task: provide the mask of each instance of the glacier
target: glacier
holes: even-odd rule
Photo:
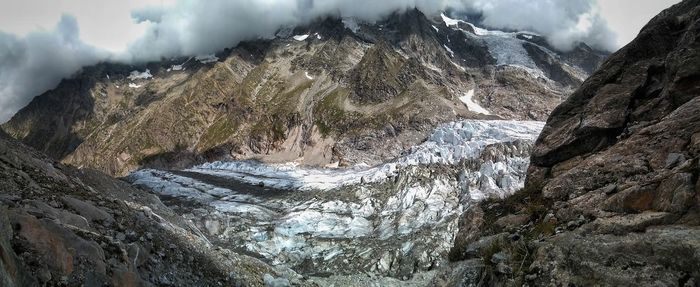
[[[461,31],[470,37],[474,37],[483,40],[486,44],[490,52],[495,59],[498,66],[508,66],[523,70],[535,78],[540,78],[551,81],[532,59],[523,46],[523,43],[527,42],[538,47],[553,57],[558,57],[554,52],[533,42],[529,42],[518,38],[519,35],[526,39],[531,39],[538,34],[531,32],[507,32],[496,30],[491,30],[479,27],[472,23],[460,20],[450,18],[444,14],[441,14],[442,19],[446,24],[450,28]],[[474,32],[473,34],[459,27],[460,22],[470,26]]]
[[[253,161],[221,161],[203,164],[186,170],[230,178],[252,184],[260,184],[280,189],[307,190],[317,189],[328,190],[354,184],[378,182],[395,175],[398,169],[405,166],[435,164],[454,164],[464,159],[478,157],[485,146],[501,142],[511,142],[517,140],[534,141],[544,126],[544,122],[528,121],[479,121],[469,120],[441,125],[432,133],[424,143],[412,148],[407,156],[401,157],[392,162],[373,167],[363,165],[342,169],[326,169],[302,167],[295,163],[273,165],[263,164]]]
[[[133,173],[127,178],[131,183],[160,195],[166,204],[175,205],[180,212],[206,233],[211,241],[223,246],[236,247],[257,255],[274,265],[288,267],[303,273],[328,272],[339,274],[355,274],[359,272],[372,272],[394,276],[402,264],[424,271],[443,261],[452,246],[461,213],[473,203],[491,197],[503,197],[523,187],[531,146],[543,127],[543,122],[466,120],[439,125],[425,142],[412,148],[403,156],[376,166],[359,165],[349,168],[312,168],[290,163],[276,165],[250,161],[212,162],[181,171],[141,170]],[[241,184],[221,184],[228,182]]]

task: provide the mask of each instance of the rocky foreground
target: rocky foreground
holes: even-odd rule
[[[700,282],[700,113],[700,1],[688,0],[672,7],[654,18],[633,42],[615,54],[566,101],[554,110],[534,148],[526,188],[507,200],[488,201],[466,212],[461,222],[461,232],[452,254],[463,267],[453,282],[463,284],[547,285],[676,286],[697,286]]]
[[[276,271],[261,261],[226,250],[214,248],[196,227],[176,214],[162,203],[157,197],[95,171],[75,169],[55,162],[0,133],[0,286],[241,286],[262,286],[265,276],[272,278],[277,276]]]

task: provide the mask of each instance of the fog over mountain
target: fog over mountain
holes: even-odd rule
[[[41,30],[21,36],[0,32],[0,122],[4,122],[36,95],[54,87],[62,79],[70,76],[84,66],[104,61],[114,61],[132,63],[158,60],[170,57],[211,53],[250,39],[272,37],[280,27],[300,25],[321,17],[331,16],[354,17],[364,21],[375,21],[396,11],[417,8],[427,15],[434,15],[446,9],[457,12],[464,12],[481,15],[482,24],[494,28],[532,31],[544,35],[555,48],[566,50],[572,47],[575,43],[584,42],[597,49],[612,51],[617,48],[615,35],[600,15],[598,2],[591,0],[563,0],[541,1],[508,0],[498,1],[474,0],[389,0],[385,1],[363,0],[297,0],[293,1],[279,0],[239,0],[231,1],[217,0],[202,2],[191,0],[177,0],[171,5],[151,6],[134,10],[131,16],[138,23],[145,23],[147,27],[143,36],[129,44],[127,50],[119,53],[111,53],[84,43],[79,37],[79,26],[75,18],[66,13],[53,30]],[[15,3],[4,3],[10,11]]]
[[[200,6],[196,1],[178,1],[176,5],[164,8],[151,7],[134,11],[132,15],[135,20],[152,24],[144,37],[132,44],[126,55],[121,55],[122,59],[134,61],[153,60],[163,57],[207,53],[237,44],[239,41],[259,37],[272,37],[280,26],[295,26],[320,17],[330,16],[353,17],[366,21],[375,21],[395,11],[417,8],[427,15],[433,15],[446,8],[483,14],[483,23],[492,27],[519,30],[530,30],[545,35],[555,47],[565,50],[577,42],[585,42],[593,47],[605,50],[615,50],[615,36],[597,12],[597,2],[584,0],[570,1],[542,1],[531,4],[521,0],[492,1],[476,0],[468,1],[446,0],[439,1],[425,0],[398,0],[382,1],[364,0],[356,1],[338,0],[320,1],[308,0],[286,1],[254,1],[246,0],[228,1],[216,0]]]

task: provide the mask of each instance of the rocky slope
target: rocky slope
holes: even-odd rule
[[[162,203],[157,197],[95,171],[75,169],[55,162],[0,133],[0,286],[239,286],[263,286],[265,281],[272,282],[279,276],[278,272],[259,260],[214,247],[192,223],[183,219]]]
[[[438,124],[464,118],[493,119],[541,120],[603,60],[605,55],[582,45],[567,53],[555,51],[539,36],[527,33],[510,33],[480,29],[468,23],[444,17],[429,18],[416,10],[394,15],[374,24],[362,23],[352,19],[323,19],[304,27],[281,29],[276,38],[247,42],[213,55],[176,59],[136,66],[106,63],[86,68],[72,79],[63,81],[58,87],[37,97],[2,127],[8,134],[64,163],[97,169],[112,175],[122,176],[140,167],[183,168],[195,163],[224,159],[259,159],[269,162],[296,161],[307,165],[322,166],[328,164],[352,165],[358,163],[376,164],[399,155],[404,150],[423,141]]]
[[[462,219],[460,234],[452,254],[457,262],[452,283],[469,284],[539,285],[680,286],[698,286],[700,282],[700,157],[700,60],[700,0],[686,0],[666,10],[652,20],[634,41],[613,55],[568,99],[553,111],[533,150],[526,188],[509,199],[488,201],[469,210]]]

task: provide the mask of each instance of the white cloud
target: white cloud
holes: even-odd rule
[[[680,2],[680,0],[599,0],[601,8],[601,14],[606,20],[611,29],[616,32],[617,36],[615,43],[616,48],[622,47],[634,39],[643,26],[652,18],[664,9]]]
[[[132,10],[151,5],[168,5],[173,4],[175,0],[110,0],[106,1],[82,0],[24,0],[20,1],[6,0],[0,0],[0,31],[20,36],[24,36],[32,32],[42,30],[51,30],[65,13],[74,17],[80,25],[80,38],[86,43],[114,52],[124,51],[128,43],[134,41],[144,33],[147,25],[135,23],[130,15]]]
[[[545,36],[551,44],[560,49],[567,50],[571,48],[578,42],[584,42],[596,48],[604,50],[613,50],[617,48],[615,44],[615,33],[609,29],[605,19],[601,17],[597,1],[589,0],[543,0],[539,1],[517,0],[472,0],[467,7],[474,12],[482,13],[483,24],[495,28],[504,28],[518,30],[528,30],[539,33]]]
[[[44,30],[30,33],[22,37],[0,32],[0,123],[8,119],[11,115],[29,102],[32,97],[56,86],[62,78],[69,76],[85,66],[95,64],[109,55],[106,51],[87,45],[80,40],[78,24],[72,16],[63,16],[56,27],[52,30]]]
[[[82,67],[106,60],[116,60],[127,62],[157,60],[163,57],[207,54],[236,45],[239,41],[270,36],[281,26],[304,24],[318,17],[330,15],[358,17],[372,22],[395,11],[416,7],[427,14],[434,14],[448,7],[482,13],[484,23],[495,28],[505,28],[531,30],[545,35],[554,46],[565,49],[580,40],[598,48],[613,50],[632,39],[641,26],[660,10],[678,0],[382,0],[128,0],[26,0],[20,1],[0,0],[0,123],[6,120],[33,97],[53,87],[63,78],[69,77]]]

